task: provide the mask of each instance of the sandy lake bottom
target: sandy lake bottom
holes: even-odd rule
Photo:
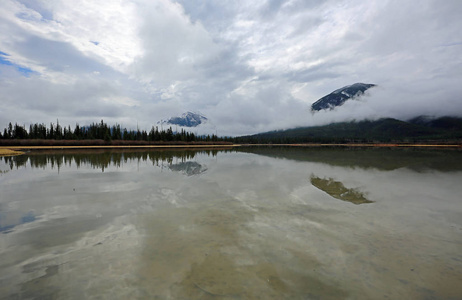
[[[116,151],[33,153],[15,157],[0,157],[0,298],[101,299],[423,299],[462,299],[462,155],[461,151],[365,149],[302,149],[256,148],[224,151]]]

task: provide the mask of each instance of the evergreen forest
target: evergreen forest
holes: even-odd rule
[[[180,131],[174,132],[171,127],[165,129],[152,126],[151,131],[141,130],[127,130],[127,128],[123,128],[118,124],[109,127],[102,119],[100,123],[93,123],[88,126],[80,126],[77,123],[74,128],[61,126],[57,120],[56,124],[52,123],[48,126],[42,123],[31,124],[27,131],[26,126],[22,126],[16,123],[14,125],[10,122],[7,127],[0,134],[0,144],[6,145],[21,144],[38,144],[36,145],[68,144],[72,145],[77,144],[144,144],[167,143],[218,143],[229,142],[228,138],[219,138],[215,135],[199,135],[181,129]],[[78,143],[71,141],[79,141]]]

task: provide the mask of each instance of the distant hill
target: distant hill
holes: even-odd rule
[[[314,112],[322,110],[330,109],[331,110],[338,106],[342,105],[348,100],[357,98],[363,95],[365,91],[377,85],[374,84],[355,83],[356,84],[349,85],[334,91],[331,93],[321,98],[311,105],[311,110]]]
[[[455,131],[462,130],[462,125],[461,118],[455,117],[451,117],[447,116],[445,117],[435,118],[427,116],[420,116],[409,120],[409,123],[415,124],[427,127],[446,130],[453,131]]]
[[[172,125],[176,125],[186,127],[195,127],[206,122],[207,122],[208,119],[203,115],[199,113],[189,112],[182,114],[182,116],[178,117],[172,117],[169,119],[170,120],[158,122],[162,124]]]
[[[411,142],[437,140],[440,141],[446,140],[451,141],[457,140],[462,142],[462,118],[450,117],[438,118],[424,124],[414,121],[406,122],[391,118],[386,118],[373,121],[367,120],[356,122],[347,122],[335,123],[323,126],[308,127],[304,127],[285,130],[267,132],[248,136],[238,137],[236,141],[242,143],[287,143],[310,142],[327,142],[325,143],[337,142]]]

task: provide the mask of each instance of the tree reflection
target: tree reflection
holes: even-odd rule
[[[217,149],[192,150],[174,150],[170,149],[166,150],[108,150],[100,150],[58,151],[48,151],[32,152],[26,155],[1,157],[6,165],[10,167],[10,170],[29,167],[34,168],[48,168],[60,170],[64,166],[70,167],[74,165],[78,168],[82,166],[91,166],[95,169],[101,169],[103,173],[108,167],[121,167],[124,163],[137,162],[152,162],[152,165],[158,167],[167,167],[173,171],[181,171],[188,176],[203,173],[206,169],[196,162],[193,161],[198,154],[205,154],[209,156],[216,157],[218,152],[222,151],[229,152],[234,151],[229,149]]]

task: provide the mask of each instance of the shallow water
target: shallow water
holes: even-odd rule
[[[462,299],[462,153],[457,151],[389,150],[251,148],[229,151],[121,151],[37,152],[22,156],[0,159],[0,298],[32,298],[75,299],[88,298],[119,299],[136,298],[161,299]]]

